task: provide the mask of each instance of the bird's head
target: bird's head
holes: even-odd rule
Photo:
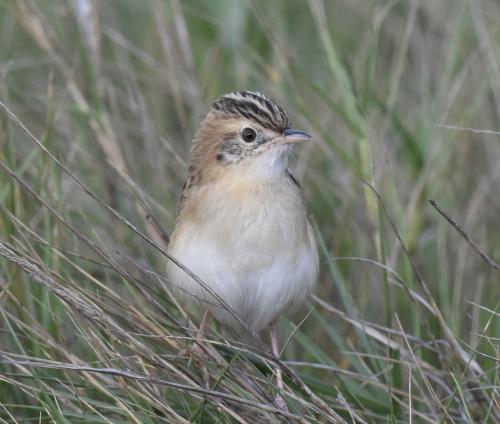
[[[304,132],[291,128],[289,119],[281,107],[267,97],[257,92],[243,91],[224,94],[218,100],[214,102],[210,110],[200,125],[193,144],[191,166],[211,171],[207,174],[223,174],[228,170],[236,170],[258,176],[277,175],[286,171],[288,156],[294,144],[303,141],[310,140],[311,136]]]

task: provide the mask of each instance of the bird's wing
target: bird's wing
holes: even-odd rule
[[[288,168],[287,167],[286,172],[288,176],[295,185],[300,189],[301,189],[301,185]]]

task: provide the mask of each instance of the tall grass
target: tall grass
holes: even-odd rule
[[[123,1],[59,0],[47,2],[0,1],[0,421],[4,423],[50,422],[65,423],[157,422],[234,423],[297,422],[500,423],[500,273],[500,21],[500,4],[494,0],[328,1]],[[190,143],[200,117],[214,99],[225,92],[244,88],[261,90],[283,105],[296,125],[312,133],[316,141],[296,153],[293,168],[303,187],[321,250],[321,276],[315,293],[298,315],[280,321],[284,349],[280,359],[270,355],[266,338],[248,344],[213,321],[203,339],[196,338],[199,316],[189,316],[170,294],[164,275],[168,237],[174,223],[178,193],[186,174]],[[285,374],[287,412],[274,404],[276,366]]]

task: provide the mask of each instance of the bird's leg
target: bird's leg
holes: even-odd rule
[[[204,337],[207,324],[210,317],[210,313],[208,309],[206,309],[203,316],[199,327],[196,331],[195,335],[193,338],[193,348],[189,349],[185,348],[180,351],[177,356],[180,357],[185,356],[195,349],[196,349],[198,353],[202,354],[202,351],[200,351],[198,343]],[[195,348],[198,346],[198,349]]]
[[[200,360],[203,379],[207,387],[209,382],[209,376],[208,369],[204,363],[204,352],[199,344],[201,340],[205,337],[205,332],[208,320],[210,319],[210,310],[206,309],[203,316],[198,330],[196,335],[194,339],[193,346],[191,349],[191,356],[188,363],[188,367],[190,365],[194,355]]]
[[[210,317],[210,311],[207,309],[206,309],[202,318],[196,339],[201,339],[205,336],[204,335],[206,329],[207,323]]]
[[[281,369],[278,365],[276,368],[276,376],[278,392],[275,398],[275,402],[280,409],[287,411],[288,409],[286,404],[283,398],[280,393],[284,386]],[[269,326],[269,331],[271,343],[271,349],[274,356],[279,359],[280,358],[280,354],[278,346],[278,336],[277,327],[275,323],[274,323]]]

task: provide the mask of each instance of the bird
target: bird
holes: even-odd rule
[[[224,94],[213,103],[199,125],[192,144],[188,176],[182,189],[175,226],[168,247],[169,256],[176,260],[167,262],[167,277],[176,296],[193,307],[205,311],[199,332],[203,332],[207,321],[211,315],[220,323],[239,331],[245,329],[255,334],[268,329],[273,354],[279,356],[276,322],[279,316],[295,311],[305,300],[314,288],[318,275],[319,262],[317,245],[300,185],[288,167],[288,160],[295,144],[312,140],[308,133],[293,128],[284,110],[274,101],[259,92],[245,90]],[[281,374],[278,374],[278,388],[282,388]]]

